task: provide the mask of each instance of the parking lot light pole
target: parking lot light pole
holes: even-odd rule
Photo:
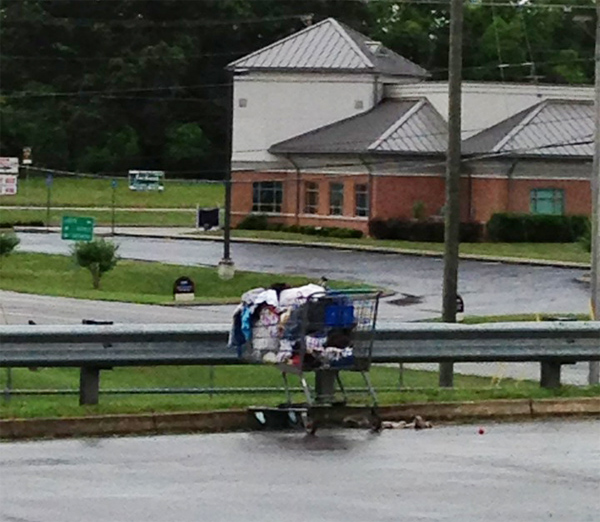
[[[232,279],[235,274],[235,266],[230,253],[231,231],[232,182],[231,168],[232,148],[233,102],[233,73],[228,70],[228,93],[229,91],[227,110],[227,131],[226,150],[228,155],[226,163],[225,182],[225,204],[224,227],[224,244],[223,257],[220,261],[218,267],[218,274],[221,279],[225,280]]]

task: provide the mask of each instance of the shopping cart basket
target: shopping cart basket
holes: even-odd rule
[[[248,361],[275,365],[281,372],[286,394],[286,402],[277,408],[252,408],[261,423],[266,424],[266,415],[287,414],[291,423],[300,422],[311,432],[316,427],[314,413],[316,407],[344,405],[349,401],[339,373],[347,371],[360,373],[365,383],[374,423],[377,419],[377,397],[369,376],[380,291],[354,290],[329,291],[299,298],[281,307],[266,306],[256,313],[253,321],[251,337],[242,348],[240,355]],[[289,374],[298,376],[305,399],[304,403],[294,405],[288,378]],[[305,376],[306,372],[315,372],[316,393],[311,389]]]

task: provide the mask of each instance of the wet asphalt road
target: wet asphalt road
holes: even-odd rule
[[[327,521],[361,522],[382,521],[496,522],[596,522],[600,515],[600,421],[490,425],[484,435],[478,435],[476,426],[448,426],[420,432],[409,430],[387,431],[378,436],[357,430],[322,432],[314,438],[298,433],[259,433],[76,440],[0,444],[0,519],[4,522],[92,522]]]
[[[443,260],[435,258],[390,254],[368,253],[299,247],[232,243],[232,257],[238,269],[293,274],[304,274],[318,278],[324,275],[332,279],[363,281],[394,290],[399,294],[390,300],[407,297],[404,306],[391,305],[390,309],[383,310],[383,318],[397,321],[421,319],[440,315],[441,307]],[[459,277],[459,293],[463,296],[467,314],[480,315],[537,312],[573,312],[584,313],[589,311],[589,288],[577,281],[584,270],[469,261],[461,261]],[[120,254],[124,257],[189,265],[216,265],[222,257],[222,244],[216,242],[119,237]],[[69,242],[61,241],[59,234],[20,234],[22,242],[19,248],[23,250],[53,253],[68,253]]]

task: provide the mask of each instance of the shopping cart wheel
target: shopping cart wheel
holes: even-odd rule
[[[380,433],[382,430],[382,420],[377,411],[375,408],[372,408],[371,411],[370,428],[371,432],[376,433]]]
[[[305,431],[309,435],[315,435],[318,427],[315,419],[309,416],[308,412],[301,412],[301,418]]]

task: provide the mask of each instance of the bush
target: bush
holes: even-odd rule
[[[413,221],[396,219],[392,219],[385,221],[378,219],[374,219],[370,225],[370,235],[377,239],[401,240],[406,241],[444,243],[445,227],[444,222],[432,221]],[[460,242],[478,242],[482,241],[484,234],[484,225],[477,223],[460,223]]]
[[[258,214],[250,214],[243,219],[237,226],[238,229],[251,230],[262,230],[279,231],[303,234],[308,235],[321,236],[339,238],[359,238],[363,237],[363,233],[359,230],[335,227],[318,227],[303,225],[286,225],[279,223],[269,223],[267,216]]]
[[[14,221],[0,222],[0,229],[11,229],[17,226],[42,227],[46,225],[43,221],[39,220],[21,221],[18,220]]]
[[[13,233],[2,233],[0,236],[0,258],[6,257],[12,253],[12,252],[20,242],[20,239]]]
[[[579,240],[580,246],[587,252],[591,252],[592,244],[592,224],[588,220],[588,223],[585,232],[580,236]]]
[[[249,214],[238,224],[237,228],[245,230],[267,230],[268,226],[268,221],[267,216],[259,214]]]
[[[492,216],[487,225],[487,231],[489,239],[496,242],[521,242],[560,243],[575,242],[586,233],[589,222],[589,217],[581,216],[544,215],[528,214],[497,213]]]
[[[425,219],[426,215],[426,205],[422,200],[418,200],[413,203],[412,210],[412,212],[413,218],[418,220],[421,221]]]
[[[99,289],[100,285],[100,280],[103,274],[115,267],[119,259],[117,255],[118,245],[111,242],[101,239],[88,242],[77,242],[72,248],[72,254],[75,260],[78,265],[89,270],[92,276],[93,289]]]

